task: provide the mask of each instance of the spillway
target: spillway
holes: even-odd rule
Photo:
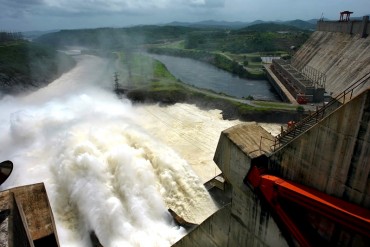
[[[2,134],[0,141],[0,160],[13,160],[14,168],[12,175],[0,188],[2,190],[22,185],[44,182],[54,215],[61,246],[90,246],[90,233],[94,232],[104,246],[170,246],[187,233],[185,230],[175,224],[167,209],[171,208],[186,220],[196,223],[200,223],[216,211],[216,207],[202,183],[203,178],[199,178],[187,161],[165,143],[172,133],[162,139],[150,133],[154,127],[149,127],[146,117],[141,115],[145,112],[150,113],[151,109],[143,106],[138,109],[125,100],[119,100],[113,93],[110,66],[106,60],[92,56],[80,56],[76,67],[46,87],[35,92],[16,97],[7,96],[2,98],[0,104],[0,130]],[[215,126],[215,133],[226,127],[219,118],[220,127]],[[218,114],[210,112],[209,117],[217,118]],[[193,107],[192,112],[202,111]],[[191,107],[182,105],[173,107]]]

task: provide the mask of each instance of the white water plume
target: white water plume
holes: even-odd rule
[[[128,101],[119,101],[109,89],[112,87],[112,75],[106,61],[95,57],[84,56],[75,68],[48,86],[29,95],[21,97],[6,97],[0,100],[0,130],[2,134],[0,141],[0,160],[13,160],[14,170],[10,177],[0,188],[4,189],[37,182],[44,182],[47,190],[56,221],[61,246],[90,246],[90,232],[94,231],[103,246],[169,246],[185,234],[185,230],[175,225],[167,210],[169,207],[190,222],[199,223],[216,210],[215,206],[204,187],[189,165],[171,149],[155,139],[141,128],[135,110]]]

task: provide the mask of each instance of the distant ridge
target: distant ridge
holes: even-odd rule
[[[244,28],[236,30],[235,32],[241,33],[246,32],[252,32],[250,31],[259,32],[275,32],[294,31],[298,31],[302,30],[301,28],[291,25],[284,24],[278,23],[270,23],[266,22],[264,23],[257,24],[249,26],[248,26]]]
[[[308,21],[298,20],[282,21],[270,21],[256,20],[252,22],[243,22],[237,21],[233,22],[223,21],[208,20],[197,22],[173,22],[163,25],[166,26],[179,26],[197,28],[209,28],[232,29],[239,29],[259,24],[267,24],[272,23],[284,25],[291,26],[301,29],[308,30],[315,30],[316,28],[317,19],[312,19]]]
[[[180,26],[198,28],[225,28],[238,29],[246,26],[248,23],[236,21],[234,22],[220,21],[208,20],[204,20],[206,21],[194,22],[172,22],[164,25],[175,26]]]
[[[315,30],[316,28],[316,21],[314,24],[307,21],[303,21],[298,19],[296,20],[281,22],[285,25],[296,27],[301,29],[310,30]]]
[[[30,31],[22,32],[22,33],[25,38],[25,39],[29,40],[33,40],[45,34],[61,31],[59,30],[50,30],[46,31]]]

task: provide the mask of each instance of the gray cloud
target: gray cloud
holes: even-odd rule
[[[189,4],[191,6],[201,7],[212,8],[224,7],[225,3],[225,0],[187,0],[189,1],[184,0],[183,2]]]
[[[109,26],[119,26],[166,23],[174,21],[198,21],[210,19],[232,21],[253,21],[258,19],[267,20],[282,20],[319,18],[323,12],[325,17],[334,19],[338,18],[339,12],[343,10],[349,10],[354,11],[354,16],[361,16],[369,13],[370,1],[366,0],[347,1],[343,0],[278,0],[179,0],[0,0],[0,29],[4,30],[13,29],[20,30],[70,28]]]
[[[44,4],[50,8],[56,9],[62,12],[69,13],[102,13],[137,12],[141,12],[157,10],[170,8],[185,7],[209,7],[213,8],[218,7],[223,7],[224,1],[226,0],[96,0],[92,1],[76,0],[43,0]]]
[[[95,14],[122,13],[136,12],[139,13],[149,11],[173,8],[195,8],[199,7],[208,8],[220,8],[224,6],[225,0],[92,0],[25,0],[0,0],[0,6],[7,10],[8,13],[16,14],[33,13],[38,14],[42,13],[46,14],[50,12],[54,14],[58,12],[58,15],[64,15],[87,13]]]
[[[8,0],[0,0],[0,9],[2,10],[2,14],[0,18],[0,19],[5,17],[10,18],[19,18],[33,12],[33,9],[43,6],[44,3],[43,0],[14,0],[16,1]]]

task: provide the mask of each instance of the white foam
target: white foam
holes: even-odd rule
[[[112,74],[106,61],[92,56],[82,56],[76,68],[61,77],[48,86],[34,93],[20,97],[5,97],[0,102],[0,130],[2,134],[0,141],[0,160],[12,160],[15,166],[12,175],[1,187],[1,189],[37,182],[44,182],[46,186],[56,222],[61,246],[89,246],[89,232],[93,230],[104,246],[169,246],[184,235],[185,231],[175,225],[166,208],[170,207],[189,221],[199,223],[216,210],[213,203],[204,187],[187,162],[171,149],[155,139],[141,128],[135,110],[129,102],[120,100],[111,92]]]

